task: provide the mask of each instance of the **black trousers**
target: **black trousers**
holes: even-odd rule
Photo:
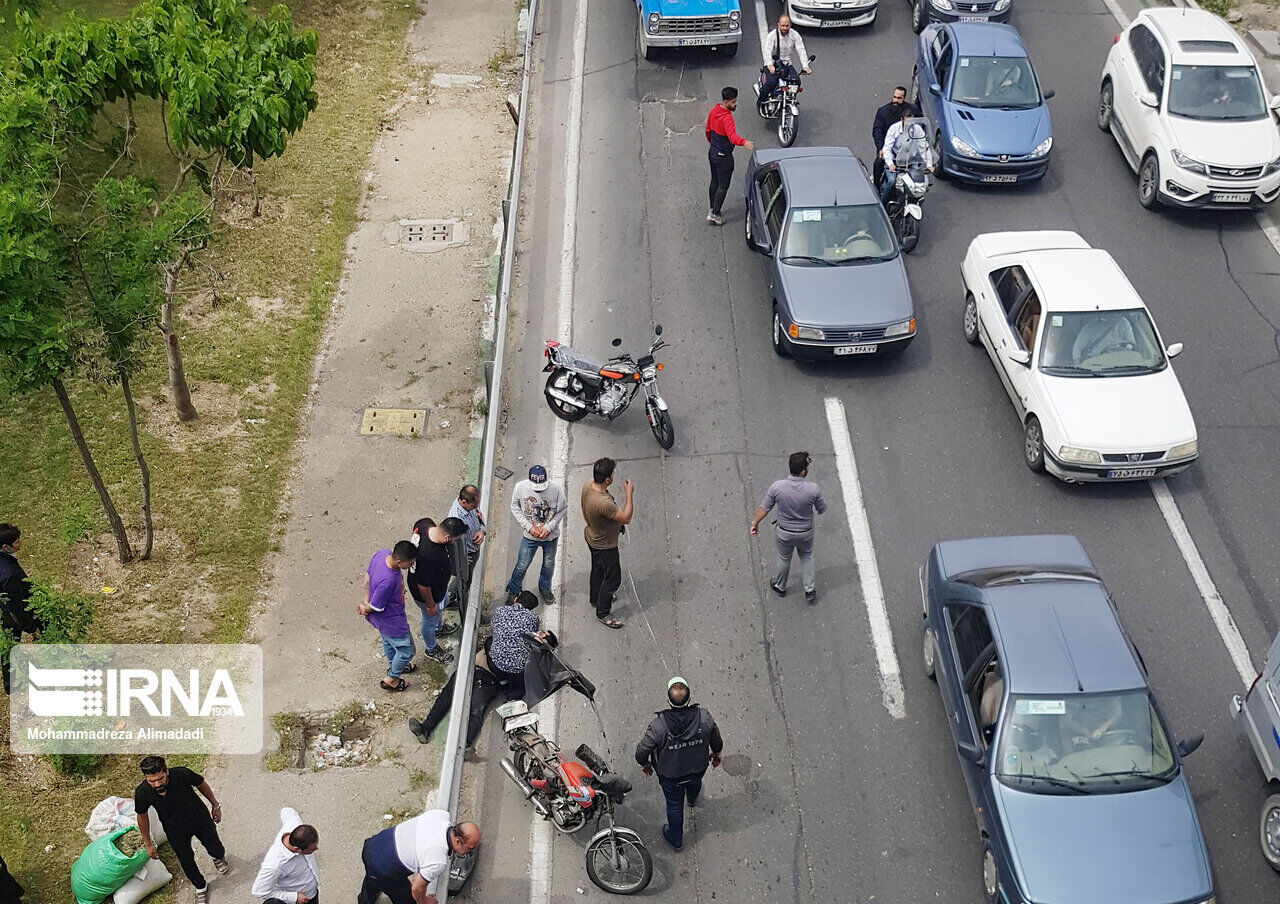
[[[605,618],[610,614],[613,596],[621,585],[621,573],[619,551],[617,547],[603,549],[590,548],[591,563],[589,600],[594,607],[597,618]]]
[[[466,745],[471,746],[481,731],[488,706],[497,698],[501,691],[501,685],[498,678],[484,669],[476,667],[474,675],[467,730]],[[450,711],[456,682],[456,670],[450,677],[439,693],[431,709],[422,723],[423,731],[429,736]]]
[[[709,200],[711,214],[719,216],[731,184],[734,167],[733,151],[725,151],[721,152],[711,149],[709,153],[710,175]],[[593,550],[593,563],[595,550]]]
[[[873,164],[873,183],[878,192],[883,183],[885,170],[885,164],[884,160],[881,156],[877,155]]]
[[[191,839],[196,838],[214,860],[225,859],[225,850],[211,817],[206,814],[203,820],[197,819],[193,825],[179,825],[172,829],[166,826],[168,840],[187,878],[196,889],[203,889],[207,884],[195,861]]]

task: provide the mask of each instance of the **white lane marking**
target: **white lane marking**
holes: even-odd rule
[[[1256,218],[1265,235],[1278,254],[1280,254],[1280,228],[1272,217],[1266,212],[1260,211],[1256,213]]]
[[[841,482],[845,507],[864,599],[868,614],[872,639],[875,651],[884,705],[894,719],[905,718],[905,698],[898,659],[895,650],[867,514],[865,508],[844,407],[838,398],[826,398],[825,403],[826,413],[836,458],[837,472]]]
[[[758,31],[761,49],[763,49],[769,30],[767,23],[768,22],[766,9],[763,0],[755,0],[755,7]]]
[[[1215,585],[1183,519],[1171,492],[1162,477],[1149,481],[1153,494],[1219,634],[1244,685],[1249,686],[1257,674],[1246,645],[1221,595]]]
[[[1103,0],[1104,4],[1112,15],[1123,29],[1128,27],[1130,23],[1130,19],[1127,14],[1123,11],[1116,0]]]

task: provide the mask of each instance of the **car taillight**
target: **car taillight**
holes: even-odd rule
[[[1254,689],[1262,677],[1261,671],[1254,679],[1245,695],[1245,699],[1248,700]]]
[[[1113,44],[1118,43],[1122,35],[1121,33],[1117,33],[1115,36],[1113,40]]]

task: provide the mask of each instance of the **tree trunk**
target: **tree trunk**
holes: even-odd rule
[[[126,127],[124,141],[124,156],[131,161],[136,161],[137,157],[133,150],[133,143],[136,137],[138,129],[133,107],[131,95],[125,94],[126,108]]]
[[[252,216],[256,218],[260,215],[260,198],[256,178],[256,170],[251,166],[249,170],[252,191],[253,205]]]
[[[165,299],[161,308],[160,327],[165,343],[170,387],[177,415],[180,421],[188,422],[198,417],[186,378],[177,334],[172,330],[172,315],[179,274],[183,262],[179,261],[164,266],[165,279],[164,288]]]
[[[120,366],[119,371],[122,392],[126,403],[131,440],[141,479],[141,509],[144,532],[144,543],[142,551],[138,558],[144,561],[149,559],[152,551],[154,534],[151,507],[151,489],[149,468],[140,446],[138,425],[134,401],[131,390],[127,368]]]
[[[62,380],[54,379],[52,385],[62,407],[71,434],[90,478],[97,492],[117,543],[120,560],[123,565],[132,561],[133,557],[125,527],[111,499],[85,440],[78,420]]]

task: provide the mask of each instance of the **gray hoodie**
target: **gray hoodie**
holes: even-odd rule
[[[523,529],[523,534],[526,538],[545,541],[558,539],[566,507],[565,495],[558,485],[551,481],[538,485],[526,479],[519,482],[514,489],[510,506],[513,516]],[[542,525],[550,532],[546,538],[535,538],[529,529],[535,525]]]

